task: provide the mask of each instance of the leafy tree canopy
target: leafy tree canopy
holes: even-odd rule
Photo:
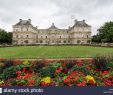
[[[93,37],[92,41],[95,42],[103,42],[112,43],[113,41],[113,22],[109,21],[111,22],[107,22],[102,26],[98,29],[98,34],[94,36]]]

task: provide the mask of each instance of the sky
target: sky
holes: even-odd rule
[[[74,20],[77,19],[78,21],[83,20],[85,20],[87,24],[91,25],[92,27],[92,35],[94,35],[97,33],[97,29],[99,29],[104,23],[109,21],[113,21],[113,0],[0,0],[0,28],[2,28],[9,32],[13,31],[12,30],[12,25],[17,24],[15,23],[19,22],[19,19],[28,20],[26,19],[31,19],[34,26],[38,26],[38,28],[47,28],[51,26],[51,22],[52,24],[54,22],[57,27],[60,28],[68,28],[68,27],[73,25],[74,24]]]

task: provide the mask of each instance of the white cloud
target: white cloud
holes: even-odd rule
[[[82,20],[85,19],[88,24],[92,25],[92,34],[96,34],[97,32],[96,30],[107,21],[109,21],[113,20],[113,11],[112,13],[113,5],[113,0],[75,0],[8,0],[0,0],[0,27],[5,29],[8,31],[12,31],[12,25],[18,22],[18,19],[32,19],[33,26],[34,25],[39,26],[39,28],[45,28],[49,27],[52,22],[55,22],[56,26],[60,27],[61,28],[68,28],[69,25],[73,25],[74,21],[73,21],[74,19],[71,19],[71,16],[74,15],[75,19]]]

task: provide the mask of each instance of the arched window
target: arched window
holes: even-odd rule
[[[81,41],[79,40],[77,40],[77,44],[81,43]]]
[[[40,39],[40,43],[43,43],[42,39],[41,41]]]
[[[30,42],[27,40],[24,41],[26,44]]]
[[[64,40],[64,43],[66,43],[66,40]]]

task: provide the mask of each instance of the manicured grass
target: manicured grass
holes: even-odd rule
[[[73,57],[93,57],[98,55],[109,54],[113,54],[113,48],[99,47],[83,46],[20,46],[16,47],[10,47],[0,48],[0,57],[3,58],[58,58]]]

